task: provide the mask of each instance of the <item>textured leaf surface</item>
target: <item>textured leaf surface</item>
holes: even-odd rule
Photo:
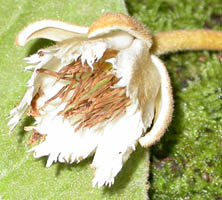
[[[0,0],[0,101],[0,199],[79,199],[146,199],[146,185],[148,165],[148,157],[147,152],[138,147],[124,167],[116,179],[115,185],[111,188],[105,188],[99,189],[91,187],[93,175],[93,169],[89,168],[93,158],[90,158],[77,165],[55,164],[50,168],[45,168],[46,158],[40,159],[34,159],[31,154],[25,153],[30,147],[26,144],[30,134],[23,131],[23,127],[32,123],[32,119],[27,117],[23,118],[11,136],[8,135],[9,129],[7,126],[9,112],[21,99],[25,90],[25,85],[31,74],[29,72],[23,73],[23,70],[26,65],[23,58],[35,52],[40,48],[49,45],[50,42],[43,40],[38,40],[31,42],[25,47],[14,47],[15,39],[18,32],[31,22],[42,19],[58,19],[77,24],[85,25],[89,25],[104,11],[111,11],[127,13],[122,0],[111,0],[107,1],[97,0],[68,0],[64,1],[56,0],[22,0],[18,1],[10,0],[6,1]]]

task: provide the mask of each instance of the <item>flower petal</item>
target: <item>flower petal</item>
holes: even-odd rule
[[[144,147],[148,147],[158,142],[165,132],[171,120],[173,111],[173,99],[172,90],[168,73],[163,63],[155,56],[151,56],[152,61],[155,65],[160,75],[161,79],[161,87],[159,95],[159,102],[156,102],[156,115],[153,127],[152,128],[146,135],[139,140],[140,144]]]
[[[45,140],[37,146],[36,146],[29,150],[29,152],[34,152],[34,157],[38,158],[44,156],[49,156],[46,167],[50,167],[53,162],[70,162],[68,163],[78,162],[87,157],[94,151],[96,147],[101,136],[101,134],[93,129],[89,129],[75,132],[75,127],[67,120],[66,120],[61,116],[52,117],[50,116],[46,116],[38,122],[38,124],[35,128],[35,130],[42,134],[47,133]]]
[[[79,57],[81,60],[82,64],[88,64],[93,70],[93,63],[98,61],[101,58],[108,47],[108,44],[102,39],[89,40],[83,37],[79,37],[77,38],[73,38],[69,40],[67,40],[57,44],[59,51],[56,52],[54,56],[61,60],[62,64],[60,68],[71,63],[71,62],[76,61]]]
[[[108,43],[110,49],[120,50],[128,48],[132,43],[134,39],[135,38],[131,35],[125,32],[113,32],[115,33],[111,33],[106,36],[108,37],[103,37],[106,39],[104,39],[106,43]]]
[[[73,37],[86,35],[88,31],[88,27],[78,26],[79,25],[74,25],[60,21],[54,20],[41,20],[43,21],[38,21],[33,23],[29,25],[19,33],[16,42],[17,45],[23,46],[29,41],[34,39],[41,38],[49,39],[55,41],[62,41]]]
[[[119,118],[111,122],[104,128],[104,132],[98,145],[94,158],[92,165],[95,169],[95,176],[93,180],[93,184],[94,188],[97,184],[99,188],[104,185],[108,185],[110,186],[114,183],[114,179],[121,169],[123,165],[128,159],[130,155],[135,149],[136,144],[143,132],[143,123],[141,119],[141,113],[137,109],[137,105],[132,105],[127,108],[126,113]]]
[[[149,50],[147,47],[146,43],[145,43],[138,39],[135,39],[130,47],[126,49],[121,50],[115,61],[111,60],[116,71],[115,72],[117,77],[122,79],[114,86],[117,87],[126,87],[127,95],[132,99],[134,103],[138,105],[138,107],[141,111],[142,117],[144,124],[145,131],[151,124],[153,120],[154,114],[154,110],[155,100],[159,90],[160,86],[160,78],[159,73],[153,63],[150,57]]]
[[[43,67],[43,66],[47,66],[48,63],[53,60],[53,56],[51,52],[44,54],[44,56],[39,56],[38,54],[28,57],[29,63],[36,63],[33,65],[34,71],[30,79],[27,84],[27,90],[23,98],[17,107],[14,108],[10,113],[9,119],[10,118],[11,118],[9,122],[8,121],[8,126],[10,126],[10,132],[12,132],[12,131],[17,124],[24,113],[30,105],[33,98],[38,91],[40,87],[43,80],[43,76],[37,74],[37,70]],[[36,58],[37,56],[38,58],[38,59]]]

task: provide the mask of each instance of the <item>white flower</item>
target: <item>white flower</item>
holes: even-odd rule
[[[27,90],[20,104],[11,111],[11,119],[9,123],[12,131],[26,110],[29,109],[29,114],[35,118],[35,126],[25,127],[25,130],[33,130],[34,132],[30,140],[31,144],[40,139],[41,143],[29,150],[34,153],[34,157],[48,156],[47,168],[54,162],[60,162],[77,163],[95,153],[92,165],[95,169],[95,176],[93,180],[93,186],[113,185],[115,177],[121,169],[124,163],[135,149],[138,142],[143,146],[147,147],[157,142],[164,133],[171,119],[173,102],[170,82],[167,71],[161,61],[155,56],[150,54],[150,48],[152,44],[151,36],[144,26],[127,16],[120,14],[106,13],[89,27],[84,27],[73,25],[58,21],[46,20],[35,22],[24,29],[17,38],[17,45],[25,45],[28,41],[38,38],[45,38],[58,42],[55,46],[40,50],[35,54],[25,59],[29,65],[25,70],[33,70],[33,74],[27,85]]]

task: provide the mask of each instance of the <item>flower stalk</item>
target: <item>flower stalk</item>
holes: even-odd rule
[[[171,52],[181,51],[188,50],[222,50],[222,31],[206,30],[208,29],[204,30],[178,30],[167,32],[160,32],[153,35],[153,45],[151,51],[154,55],[158,55],[165,54]]]

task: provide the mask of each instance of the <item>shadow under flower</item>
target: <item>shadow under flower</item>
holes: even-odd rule
[[[57,176],[58,177],[62,172],[63,171],[67,170],[70,171],[74,170],[76,168],[81,168],[87,166],[85,165],[90,165],[92,161],[92,157],[90,157],[86,159],[77,164],[77,163],[70,164],[68,163],[56,163],[57,167],[56,168],[56,172],[55,176]]]
[[[37,39],[33,41],[32,40],[32,44],[27,51],[26,57],[30,57],[29,56],[34,54],[40,49],[46,48],[55,44],[53,41],[45,39]]]

